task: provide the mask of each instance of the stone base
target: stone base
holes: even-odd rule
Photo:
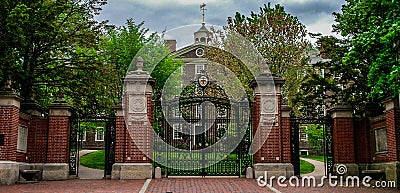
[[[67,180],[69,175],[69,165],[66,163],[45,163],[44,165],[43,163],[42,180],[49,180],[47,181],[56,180]]]
[[[289,178],[294,175],[294,169],[292,164],[290,163],[258,163],[254,165],[254,176],[256,179],[260,177],[261,176],[265,177],[265,175],[267,175],[266,177],[269,178],[274,175],[277,179],[280,176],[284,176],[287,178]]]
[[[119,180],[138,179],[151,179],[153,175],[153,168],[151,163],[116,163],[112,165],[112,170],[111,179],[114,180]]]
[[[337,176],[345,176],[343,177],[352,176],[359,176],[360,172],[359,171],[359,165],[354,163],[335,163],[333,169],[333,174]],[[348,170],[343,174],[343,169]],[[343,168],[343,164],[346,167],[344,168]]]
[[[384,170],[385,172],[386,181],[395,181],[397,186],[399,183],[400,185],[400,162],[385,162],[383,163],[373,163],[370,165],[370,169],[375,170]]]
[[[253,175],[254,171],[253,173],[253,168],[249,167],[247,167],[246,170],[246,178],[251,179],[255,178],[254,177]]]
[[[7,161],[0,161],[0,183],[3,185],[9,185],[14,184],[18,181],[19,173],[19,167],[17,162]]]

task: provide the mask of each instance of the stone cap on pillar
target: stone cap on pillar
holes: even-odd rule
[[[285,80],[275,74],[271,73],[267,70],[267,64],[264,60],[263,62],[264,66],[264,72],[260,74],[260,75],[250,82],[249,87],[257,91],[255,92],[260,92],[259,87],[262,85],[269,86],[267,85],[272,83],[274,84],[276,89],[276,93],[280,93],[280,90],[283,85],[285,82]],[[261,85],[258,85],[259,84]]]
[[[112,109],[116,111],[116,116],[123,116],[123,110],[122,103],[122,99],[119,99],[118,103],[116,105],[112,106]]]
[[[44,112],[44,108],[38,104],[39,103],[35,100],[29,99],[31,100],[24,100],[21,104],[21,111],[22,111],[31,115],[36,116],[42,116],[43,112]]]
[[[382,102],[385,106],[385,109],[386,111],[394,109],[399,109],[400,106],[399,105],[400,95],[396,96],[398,97],[388,97],[382,100]]]
[[[67,102],[63,101],[56,101],[51,104],[50,103],[49,110],[49,116],[64,116],[68,117],[72,116],[72,113],[73,109]]]
[[[346,104],[339,104],[330,109],[329,112],[332,113],[332,118],[352,118],[353,116],[353,109],[350,105]]]
[[[2,89],[0,91],[0,106],[14,106],[18,108],[20,108],[21,104],[21,101],[24,99],[17,94],[17,93],[12,90],[8,90]]]
[[[137,70],[133,71],[129,71],[125,78],[124,79],[124,83],[131,82],[146,82],[152,86],[156,85],[155,84],[155,79],[152,78],[148,72],[143,70],[143,66],[144,62],[142,57],[139,56],[137,59]]]
[[[287,104],[282,104],[281,107],[281,116],[286,118],[290,117],[290,113],[292,110],[292,108]]]

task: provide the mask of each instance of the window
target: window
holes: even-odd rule
[[[375,138],[375,145],[376,153],[383,153],[387,152],[388,148],[387,145],[387,132],[386,127],[382,127],[374,130]]]
[[[205,71],[205,65],[201,65],[197,64],[196,66],[195,64],[195,70],[196,74],[201,74],[204,69]]]
[[[307,128],[307,126],[300,126],[299,137],[300,141],[302,141],[307,142],[308,140],[308,136],[305,132],[305,131]]]
[[[98,127],[96,130],[95,141],[104,141],[104,128],[102,127]]]
[[[81,131],[83,132],[78,133],[77,141],[86,141],[86,131]]]
[[[182,139],[182,128],[180,124],[174,124],[173,127],[173,139]]]

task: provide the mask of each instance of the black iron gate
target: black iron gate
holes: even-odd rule
[[[115,127],[116,121],[115,117],[72,117],[70,123],[70,144],[69,146],[70,150],[69,163],[69,174],[72,175],[78,176],[79,172],[79,152],[82,148],[83,139],[84,135],[84,131],[90,128],[102,129],[104,132],[105,142],[104,140],[105,148],[104,146],[105,154],[105,164],[104,177],[111,175],[112,165],[114,164],[115,150]]]
[[[334,162],[333,155],[333,119],[329,116],[324,117],[320,118],[300,118],[296,117],[292,114],[290,120],[291,132],[291,157],[295,175],[298,176],[300,175],[300,150],[299,146],[300,140],[300,127],[303,125],[314,125],[316,124],[321,126],[323,130],[323,138],[321,142],[324,154],[325,171],[325,175],[332,174]]]
[[[245,168],[253,166],[253,156],[248,154],[252,139],[249,101],[245,100],[238,102],[230,101],[221,88],[213,82],[209,82],[207,86],[202,88],[197,81],[186,87],[179,98],[167,101],[157,101],[155,111],[155,121],[154,128],[156,132],[153,155],[154,165],[162,168],[163,174],[167,176],[178,175],[201,176],[240,176],[245,174]]]

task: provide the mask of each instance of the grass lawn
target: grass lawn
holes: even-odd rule
[[[300,157],[305,158],[306,158],[318,161],[324,162],[324,156],[322,155],[300,155]]]
[[[105,150],[97,150],[99,151],[92,152],[82,156],[81,158],[80,156],[80,164],[86,167],[97,169],[101,169],[104,170],[105,166]]]
[[[314,171],[315,167],[314,165],[306,161],[300,160],[300,174],[305,174],[310,173]]]

